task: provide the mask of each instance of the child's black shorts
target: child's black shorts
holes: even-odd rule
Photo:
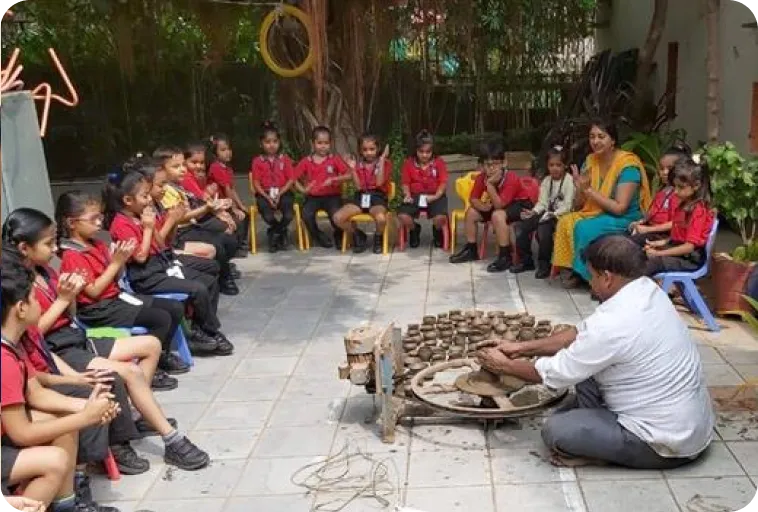
[[[398,214],[405,214],[413,218],[418,218],[421,212],[424,210],[429,218],[433,218],[439,216],[448,216],[448,203],[447,196],[444,195],[437,200],[428,203],[426,209],[418,207],[419,201],[419,196],[414,194],[412,203],[403,203],[398,209]]]
[[[75,370],[81,372],[86,371],[91,361],[97,357],[108,359],[115,344],[115,338],[97,338],[89,339],[83,330],[72,327],[64,327],[46,336],[46,342],[54,353]]]
[[[386,194],[380,191],[373,191],[366,193],[370,195],[370,205],[367,209],[361,206],[363,202],[362,200],[365,193],[360,192],[356,192],[353,198],[347,201],[348,204],[352,204],[360,208],[363,213],[369,213],[371,208],[377,206],[381,206],[387,209],[388,207],[388,200]]]
[[[0,465],[1,481],[0,485],[3,495],[12,495],[11,491],[9,488],[9,481],[12,470],[20,453],[21,450],[13,444],[7,436],[3,436],[1,441],[2,445],[0,449]]]

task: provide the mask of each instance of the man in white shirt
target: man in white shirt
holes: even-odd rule
[[[575,398],[546,420],[542,433],[543,440],[554,453],[556,463],[574,464],[589,459],[635,468],[664,469],[676,467],[693,460],[706,449],[711,439],[715,418],[698,351],[685,325],[666,294],[651,280],[643,275],[646,259],[641,249],[625,236],[613,235],[601,238],[589,246],[584,255],[591,274],[591,288],[602,302],[595,312],[577,327],[544,339],[522,343],[507,342],[478,353],[481,364],[494,373],[512,375],[533,383],[543,383],[551,389],[561,389],[576,385]],[[535,363],[517,357],[540,356]]]

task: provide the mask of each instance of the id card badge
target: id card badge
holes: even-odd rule
[[[185,277],[180,267],[175,265],[170,267],[166,270],[166,272],[169,277],[174,277],[180,279],[185,279]]]
[[[271,199],[276,199],[279,195],[279,188],[275,187],[271,187],[269,191],[269,195]]]
[[[136,306],[141,306],[144,304],[143,301],[131,294],[126,292],[121,292],[118,297],[121,300],[131,305]]]
[[[371,195],[369,194],[365,194],[365,193],[361,195],[361,208],[366,209],[371,207]]]
[[[419,196],[418,205],[418,207],[424,209],[428,207],[428,203],[427,196],[423,194]]]

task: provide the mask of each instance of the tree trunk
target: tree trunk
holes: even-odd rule
[[[639,54],[635,87],[636,94],[635,99],[634,111],[637,115],[643,109],[645,101],[648,96],[649,84],[649,79],[654,67],[656,52],[666,26],[668,8],[669,4],[668,0],[655,0],[654,11],[645,43],[640,50]]]
[[[713,143],[719,142],[720,137],[721,115],[721,96],[720,85],[721,63],[720,24],[720,18],[721,0],[706,0],[707,9],[706,14],[707,36],[707,73],[708,77],[707,100],[707,122],[708,142]]]

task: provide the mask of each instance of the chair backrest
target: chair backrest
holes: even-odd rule
[[[465,209],[469,208],[470,204],[470,198],[476,179],[480,172],[478,171],[473,171],[456,179],[455,186],[456,193],[464,204]]]
[[[704,266],[704,270],[703,275],[707,274],[710,262],[711,255],[716,238],[718,229],[719,221],[718,217],[716,212],[714,212],[714,218],[712,228],[707,241],[705,251],[706,249],[706,262]]]

